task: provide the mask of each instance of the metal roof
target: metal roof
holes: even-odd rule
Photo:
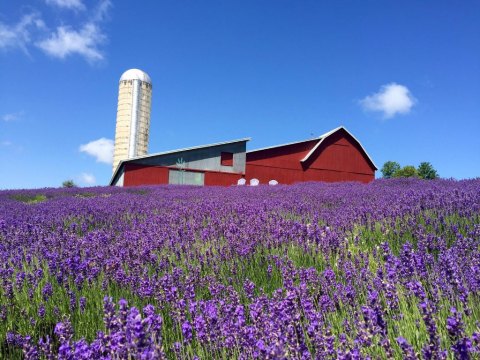
[[[310,141],[321,140],[325,137],[326,137],[342,128],[346,129],[342,126],[340,126],[322,135],[308,139],[297,141],[287,143],[283,144],[266,147],[252,150],[247,152],[248,153],[259,151],[267,150],[276,148],[281,147],[297,144]]]
[[[161,152],[134,157],[120,161],[111,178],[110,183],[111,185],[117,174],[124,163],[141,159],[149,158],[159,156],[167,155],[182,152],[201,149],[204,148],[214,147],[224,145],[236,143],[241,142],[246,142],[251,140],[251,138],[244,138],[240,139],[229,141],[214,143],[210,144],[191,147],[178,149],[169,151]]]
[[[249,153],[272,149],[287,146],[297,144],[310,141],[318,140],[321,138],[319,137],[315,137],[309,139],[298,141],[277,145],[266,147],[256,149],[248,151],[246,152]]]
[[[149,83],[151,86],[152,82],[151,79],[148,74],[141,70],[137,69],[129,69],[123,73],[120,79],[120,81],[133,80],[140,80],[140,81]]]

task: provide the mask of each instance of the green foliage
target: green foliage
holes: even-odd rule
[[[93,193],[89,192],[85,192],[83,193],[79,193],[74,195],[75,197],[82,198],[91,198],[97,196]]]
[[[418,177],[418,173],[416,168],[415,167],[411,165],[408,165],[396,171],[393,175],[394,178],[401,178]]]
[[[62,187],[66,188],[70,188],[77,187],[77,186],[74,182],[73,180],[69,179],[70,180],[66,180],[62,183]]]
[[[402,168],[398,162],[394,161],[386,161],[381,169],[383,178],[387,179],[390,178],[412,177],[416,177],[429,180],[438,178],[438,173],[429,162],[421,162],[417,169],[413,166],[409,165],[405,166]]]
[[[400,166],[398,162],[392,161],[387,161],[383,166],[381,170],[383,178],[392,178],[395,173],[396,172],[400,170]]]
[[[33,204],[41,202],[46,200],[48,198],[44,195],[40,194],[32,195],[20,194],[16,194],[11,196],[12,199],[25,203],[29,204]]]
[[[418,175],[420,178],[429,180],[438,178],[438,174],[437,172],[429,162],[421,162],[419,166],[417,172],[418,170]]]

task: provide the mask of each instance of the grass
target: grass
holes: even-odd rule
[[[11,199],[28,204],[34,204],[42,202],[46,200],[47,200],[47,196],[46,196],[42,194],[29,195],[25,194],[13,194],[15,195],[11,195]]]

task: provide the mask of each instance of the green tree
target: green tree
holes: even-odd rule
[[[63,187],[68,188],[77,187],[77,186],[74,182],[73,180],[69,179],[70,180],[65,180],[62,184]]]
[[[386,162],[385,162],[381,170],[383,178],[392,178],[395,173],[396,172],[400,170],[400,166],[398,162],[392,161],[388,161]]]
[[[429,162],[421,162],[417,170],[418,174],[420,178],[429,180],[438,178],[438,174],[437,172]]]
[[[415,167],[411,165],[408,165],[394,172],[393,177],[398,178],[403,177],[401,178],[418,177],[418,173],[416,168]]]

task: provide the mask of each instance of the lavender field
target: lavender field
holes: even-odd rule
[[[331,184],[309,183],[291,186],[215,188],[211,187],[75,188],[0,192],[0,358],[15,359],[339,359],[480,359],[480,180],[376,180],[368,185],[352,183]]]

